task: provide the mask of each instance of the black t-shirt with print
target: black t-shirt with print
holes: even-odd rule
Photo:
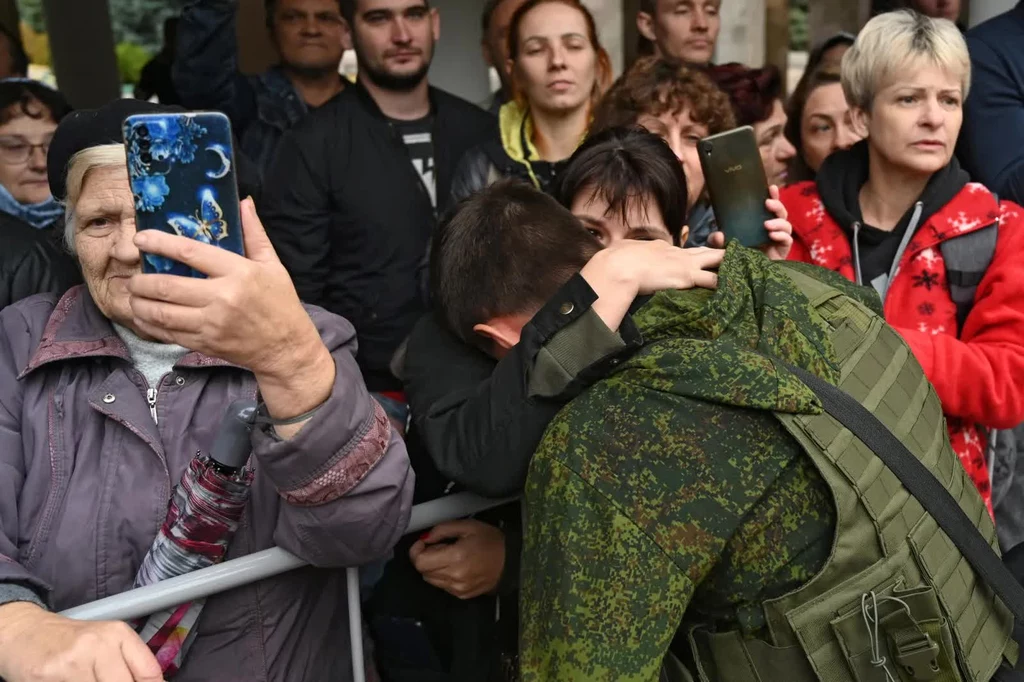
[[[414,167],[430,197],[432,206],[437,207],[436,192],[436,183],[433,142],[432,137],[433,116],[428,116],[417,120],[407,121],[392,120],[392,124],[406,146]]]

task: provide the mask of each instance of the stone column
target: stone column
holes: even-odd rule
[[[765,65],[766,51],[766,0],[723,0],[721,7],[721,17],[722,25],[714,57],[715,63],[739,62],[752,67],[759,67]]]
[[[0,0],[0,24],[13,34],[19,35],[19,14],[16,0]]]
[[[787,75],[789,62],[789,0],[766,0],[766,46],[765,50],[766,64],[772,64],[778,69],[782,77],[784,92],[788,91],[788,79]]]
[[[491,93],[488,70],[483,60],[481,44],[481,15],[483,3],[473,0],[431,0],[431,6],[438,8],[441,19],[441,38],[437,45],[429,76],[432,84],[438,87],[477,104],[489,103]]]
[[[583,0],[583,4],[589,9],[594,16],[600,41],[609,54],[612,63],[613,73],[617,76],[622,72],[625,59],[624,40],[624,25],[625,19],[623,0]]]
[[[829,37],[839,32],[844,31],[856,34],[868,19],[871,12],[871,0],[812,0],[809,4],[808,23],[810,46],[814,46]]]
[[[107,0],[43,0],[54,72],[60,90],[76,108],[91,108],[100,106],[120,96],[120,76],[115,54],[115,47]]]

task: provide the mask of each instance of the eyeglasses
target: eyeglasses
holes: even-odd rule
[[[48,153],[51,141],[49,140],[39,144],[32,144],[22,138],[0,138],[0,162],[12,165],[25,164],[34,153],[36,149],[42,150],[44,158]]]

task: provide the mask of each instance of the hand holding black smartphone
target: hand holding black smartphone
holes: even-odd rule
[[[183,113],[132,115],[124,121],[123,130],[129,175],[135,204],[137,230],[156,229],[194,239],[244,256],[235,162],[230,123],[224,114],[215,112]],[[161,273],[203,278],[205,274],[168,258],[154,254],[143,254],[143,273]]]
[[[765,203],[770,196],[765,172],[752,127],[743,126],[698,141],[698,153],[718,229],[725,234],[727,240],[736,239],[746,247],[758,247],[771,242],[764,222],[775,217],[768,212]]]

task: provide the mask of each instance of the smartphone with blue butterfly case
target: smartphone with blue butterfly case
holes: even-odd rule
[[[135,115],[127,118],[123,124],[128,170],[135,204],[137,229],[155,229],[189,238],[244,255],[235,164],[230,123],[224,114],[213,112],[181,113]],[[143,253],[142,272],[171,274],[203,278],[207,276],[186,265],[159,255]]]

